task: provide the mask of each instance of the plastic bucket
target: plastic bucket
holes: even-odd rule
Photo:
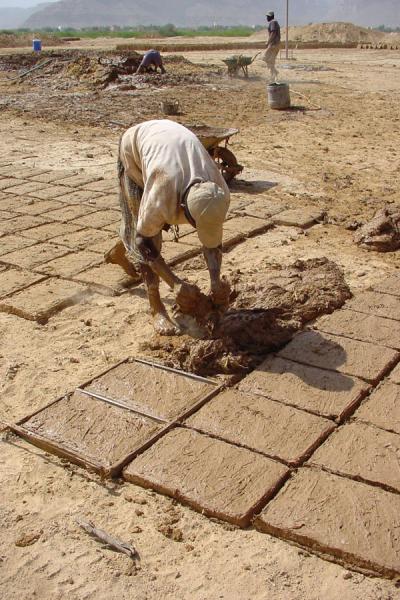
[[[267,89],[268,103],[271,109],[283,110],[289,108],[291,104],[290,95],[289,85],[285,83],[276,83],[267,85]]]
[[[33,51],[37,53],[38,53],[42,51],[42,41],[38,39],[34,39],[33,42]]]

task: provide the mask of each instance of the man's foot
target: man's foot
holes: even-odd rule
[[[174,325],[167,315],[162,313],[158,313],[153,316],[153,323],[155,331],[160,335],[169,336],[179,335],[180,332],[176,325]]]

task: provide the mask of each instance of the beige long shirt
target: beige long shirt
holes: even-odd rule
[[[187,223],[181,203],[187,190],[195,183],[209,181],[215,183],[229,193],[228,188],[214,161],[195,134],[181,125],[169,120],[152,120],[133,127],[125,132],[121,141],[120,157],[127,174],[143,191],[138,217],[137,232],[146,237],[152,237],[158,234],[166,223],[173,225]]]

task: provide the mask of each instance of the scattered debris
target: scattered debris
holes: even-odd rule
[[[138,554],[135,548],[131,545],[120,541],[110,535],[103,530],[95,527],[93,523],[84,520],[79,518],[75,521],[80,527],[90,535],[99,541],[103,542],[107,546],[116,551],[125,554],[129,557],[133,559],[138,559]]]
[[[379,252],[392,252],[400,249],[400,212],[399,208],[384,207],[376,213],[372,220],[360,228],[353,237],[357,244],[369,250],[373,250]]]
[[[39,531],[26,533],[24,534],[15,541],[15,546],[20,547],[27,547],[32,545],[36,543],[40,538],[43,532],[42,530]]]

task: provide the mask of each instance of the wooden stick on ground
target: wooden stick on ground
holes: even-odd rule
[[[93,523],[84,520],[80,518],[76,518],[76,523],[85,531],[90,535],[99,541],[103,542],[112,549],[118,552],[123,553],[133,559],[139,558],[138,554],[135,548],[131,545],[120,541],[110,535],[103,530],[96,528]]]

